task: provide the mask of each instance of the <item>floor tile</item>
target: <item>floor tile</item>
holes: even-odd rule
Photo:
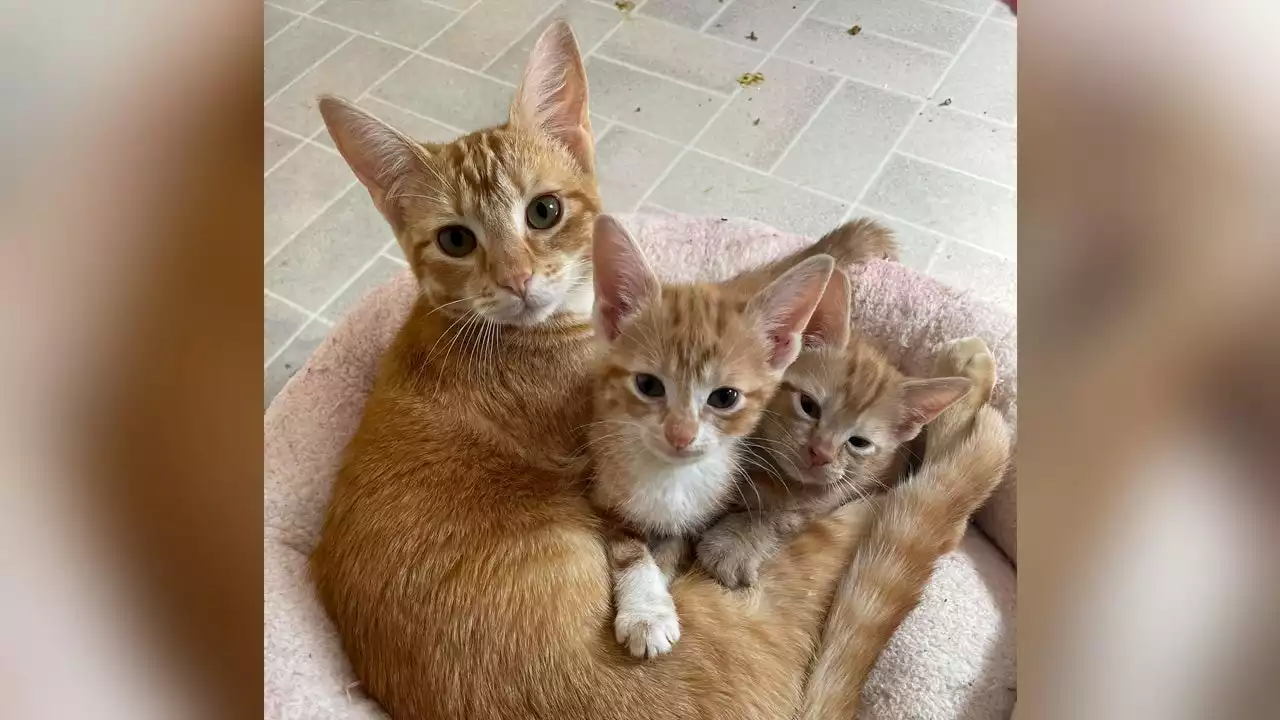
[[[302,12],[306,12],[318,6],[323,0],[272,0],[273,4],[278,5],[287,9]]]
[[[832,21],[848,28],[857,25],[865,30],[920,44],[953,54],[958,51],[980,20],[978,16],[949,9],[924,0],[893,0],[889,3],[882,0],[822,0],[809,17]]]
[[[340,320],[352,309],[372,290],[394,277],[407,271],[406,266],[379,255],[375,260],[347,289],[326,308],[323,314],[325,318],[335,322]]]
[[[264,363],[270,360],[309,319],[307,315],[275,298],[264,294]]]
[[[351,32],[305,18],[264,45],[264,99],[272,96],[352,36]]]
[[[641,133],[621,125],[615,125],[596,146],[596,168],[602,200],[606,211],[611,213],[630,212],[654,183],[676,158],[681,148],[677,144]]]
[[[453,67],[429,58],[415,57],[372,90],[372,95],[424,116],[467,131],[472,131],[506,122],[514,90],[494,80]]]
[[[297,147],[301,140],[269,127],[264,126],[264,172],[270,169]]]
[[[459,14],[453,11],[417,0],[328,0],[313,12],[314,16],[412,48],[417,49],[435,36]]]
[[[352,188],[336,203],[329,208],[265,266],[267,289],[313,312],[323,312],[325,304],[345,283],[353,278],[394,237],[384,218],[373,206],[366,190],[359,186]]]
[[[695,30],[699,30],[704,24],[719,12],[725,9],[725,0],[648,0],[636,13],[654,18]]]
[[[686,154],[650,198],[651,202],[677,212],[751,218],[790,232],[816,237],[836,226],[848,208],[846,204],[822,197],[764,175],[711,158],[694,151]]]
[[[990,19],[1016,24],[1017,20],[1017,16],[1005,2],[994,2],[995,6],[991,12]]]
[[[507,47],[522,37],[547,10],[550,3],[521,0],[482,0],[479,4],[469,11],[457,22],[424,48],[425,53],[471,68],[479,70],[503,53]]]
[[[1017,305],[1017,271],[1015,262],[961,242],[947,241],[940,250],[930,269],[930,274],[940,280],[955,287],[973,292],[976,296],[1016,313]]]
[[[654,75],[638,71],[595,56],[587,62],[591,109],[603,117],[612,117],[683,144],[691,141],[706,124],[721,105],[728,101],[725,97],[688,87]]]
[[[293,375],[304,366],[307,359],[328,335],[330,328],[320,322],[312,321],[306,325],[301,334],[290,343],[282,354],[266,368],[264,379],[264,411],[271,401]]]
[[[995,0],[931,0],[937,4],[978,14],[985,14],[988,10]]]
[[[475,0],[430,0],[433,4],[441,5],[452,9],[461,11],[469,8],[474,4]]]
[[[1002,187],[928,163],[895,154],[889,161],[863,202],[866,206],[969,242],[1008,257],[1016,257],[1016,193]]]
[[[921,96],[927,95],[942,76],[952,59],[947,54],[923,49],[887,38],[867,33],[850,36],[843,27],[814,19],[806,19],[779,49],[779,55],[867,82],[876,86]]]
[[[859,205],[852,217],[869,217],[893,231],[899,250],[899,262],[920,272],[925,272],[938,249],[946,240],[941,235],[906,224],[897,219],[888,217]]]
[[[1017,165],[1017,129],[956,112],[931,101],[900,145],[899,150],[931,160],[1008,185],[1016,185]]]
[[[264,5],[264,41],[271,38],[291,22],[298,18],[297,14],[282,9],[271,5]]]
[[[520,81],[524,67],[537,40],[548,25],[557,19],[564,19],[570,24],[582,53],[586,53],[603,39],[607,33],[623,21],[623,15],[617,9],[587,0],[566,0],[529,30],[520,40],[485,69],[485,73],[502,80],[516,84]]]
[[[373,97],[367,97],[356,104],[420,143],[446,143],[455,139],[461,134],[441,124],[406,111]],[[326,130],[321,130],[312,139],[329,147],[335,147],[332,139]]]
[[[763,170],[771,168],[839,82],[837,77],[791,61],[775,58],[768,61],[761,70],[768,80],[762,85],[745,89],[735,97],[700,140],[697,147],[710,153]]]
[[[766,56],[762,52],[742,47],[683,28],[679,28],[649,18],[635,17],[621,26],[597,52],[600,56],[625,62],[656,73],[702,87],[728,93],[738,89],[737,80],[742,74],[753,71]]]
[[[1004,23],[987,21],[979,27],[969,46],[961,54],[937,93],[938,98],[952,97],[955,108],[1016,124],[1017,116],[1016,89],[1017,72],[1016,67],[1016,26]]]
[[[317,97],[322,94],[333,94],[350,99],[357,97],[409,56],[407,52],[381,42],[358,36],[309,71],[265,107],[266,120],[280,127],[308,137],[324,125],[317,106]]]
[[[801,18],[815,0],[734,0],[706,31],[710,34],[759,50],[769,51],[773,49]]]
[[[341,194],[344,189],[356,181],[348,166],[337,154],[312,145],[306,145],[266,176],[264,183],[264,252],[269,255],[300,230],[322,209]]]
[[[919,101],[857,83],[846,82],[791,149],[775,171],[775,175],[851,200],[855,200],[867,185],[919,106]]]

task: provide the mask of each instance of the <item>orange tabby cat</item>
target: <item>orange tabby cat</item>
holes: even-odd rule
[[[595,465],[590,498],[619,523],[608,539],[614,589],[616,638],[636,657],[652,657],[668,652],[679,637],[680,626],[668,585],[690,539],[721,514],[744,459],[740,441],[754,428],[788,366],[800,351],[801,335],[832,273],[833,261],[826,255],[809,258],[788,270],[760,291],[746,296],[712,283],[661,285],[636,244],[616,221],[604,214],[597,220],[593,246],[596,332],[605,346],[597,368],[591,443]],[[650,551],[650,544],[660,545],[657,561]]]
[[[720,519],[702,538],[697,550],[699,563],[729,588],[755,583],[760,567],[782,543],[812,521],[857,497],[864,497],[896,481],[906,469],[906,444],[918,435],[923,427],[971,389],[969,379],[961,377],[908,378],[896,369],[884,355],[850,326],[850,290],[846,274],[835,271],[811,319],[808,335],[824,337],[822,344],[809,344],[785,373],[782,385],[748,442],[755,454],[754,470],[737,493],[745,507]]]
[[[685,574],[670,586],[682,623],[680,651],[651,662],[638,662],[617,645],[612,625],[610,573],[598,515],[589,504],[581,450],[591,414],[590,232],[599,210],[583,66],[568,25],[556,22],[535,45],[507,123],[442,145],[421,145],[368,114],[333,97],[322,100],[321,111],[336,145],[394,231],[424,291],[382,361],[359,428],[346,451],[311,567],[318,592],[363,688],[396,718],[508,718],[623,719],[791,717],[805,700],[801,692],[816,647],[823,653],[809,702],[836,702],[858,689],[841,678],[864,671],[896,624],[899,602],[909,606],[929,575],[877,575],[875,559],[841,584],[821,648],[816,646],[832,595],[874,513],[857,502],[813,523],[762,569],[759,588],[732,594],[703,574]],[[902,495],[902,506],[885,532],[918,566],[931,565],[941,548],[934,540],[957,534],[976,505],[962,501],[993,481],[976,452],[943,456],[937,472],[920,471],[919,493]],[[881,613],[859,601],[861,588],[874,583],[887,604]]]

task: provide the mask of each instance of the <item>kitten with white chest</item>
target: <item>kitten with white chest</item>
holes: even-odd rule
[[[800,262],[759,291],[749,294],[722,284],[660,284],[636,244],[614,219],[602,215],[596,222],[593,249],[596,294],[594,316],[601,349],[597,367],[590,446],[595,466],[590,499],[617,524],[608,541],[614,585],[616,638],[636,657],[653,657],[670,651],[681,631],[667,584],[690,539],[714,521],[726,506],[745,461],[741,441],[751,432],[781,382],[783,372],[799,353],[802,334],[833,270],[833,259],[820,255]]]

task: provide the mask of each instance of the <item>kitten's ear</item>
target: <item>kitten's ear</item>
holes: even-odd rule
[[[622,322],[660,294],[660,283],[647,262],[642,252],[624,228],[611,216],[602,214],[597,217],[594,228],[593,253],[595,296],[593,313],[597,332],[609,341],[616,339]]]
[[[516,127],[543,132],[563,143],[586,171],[594,171],[594,148],[588,109],[588,91],[586,75],[574,34],[566,22],[559,20],[554,22],[543,32],[532,51],[510,111],[510,121]]]
[[[847,275],[837,267],[833,272],[804,332],[803,338],[805,347],[825,347],[839,349],[846,347],[850,336],[850,312],[851,296],[850,285]]]
[[[419,167],[422,158],[420,146],[410,138],[374,116],[343,99],[330,95],[323,95],[318,100],[319,109],[328,131],[340,153],[363,185],[368,189],[375,205],[395,228],[399,222],[398,213],[386,206],[386,195],[396,181]]]
[[[834,261],[827,255],[818,255],[799,263],[753,297],[748,306],[748,312],[753,315],[760,331],[769,343],[770,365],[776,370],[783,369],[795,360],[801,349],[802,335],[822,297],[834,267]]]
[[[902,405],[900,418],[896,430],[898,439],[903,442],[913,439],[919,434],[923,426],[934,419],[948,407],[961,398],[970,390],[972,384],[969,379],[961,377],[948,377],[931,379],[909,380],[902,384]]]

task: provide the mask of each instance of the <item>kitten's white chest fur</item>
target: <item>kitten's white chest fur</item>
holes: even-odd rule
[[[675,535],[696,532],[716,516],[733,484],[732,471],[728,450],[715,450],[697,461],[688,464],[674,465],[642,452],[632,457],[629,466],[630,491],[618,508],[628,521],[650,532],[666,535]]]

